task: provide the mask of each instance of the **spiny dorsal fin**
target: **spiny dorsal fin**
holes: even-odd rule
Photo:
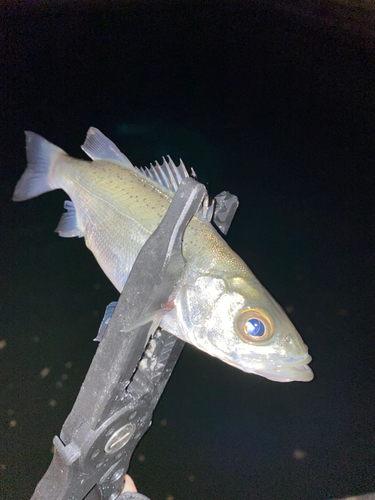
[[[215,203],[215,201],[210,202],[208,195],[206,196],[205,196],[202,202],[202,205],[199,212],[204,220],[206,220],[209,222],[211,221],[214,213]]]
[[[87,133],[85,141],[81,147],[86,154],[94,161],[100,160],[115,163],[132,170],[145,177],[155,185],[157,185],[171,197],[177,190],[179,185],[184,178],[189,177],[187,170],[181,159],[178,166],[174,163],[170,156],[164,157],[161,166],[156,160],[154,165],[151,163],[149,168],[145,167],[138,168],[132,165],[129,159],[118,149],[116,145],[101,132],[94,127],[90,127]],[[209,204],[208,195],[203,200],[200,210],[197,212],[197,216],[203,220],[210,222],[212,218],[214,209],[214,203]],[[191,168],[191,177],[197,178],[195,171]]]
[[[156,160],[154,165],[151,163],[149,168],[145,167],[140,167],[139,170],[147,177],[173,193],[177,191],[179,185],[183,179],[189,177],[186,167],[181,159],[177,167],[169,155],[167,155],[167,160],[163,156],[163,163],[160,165]],[[214,212],[214,201],[210,205],[208,195],[202,200],[202,205],[196,215],[203,220],[210,222]],[[191,177],[196,178],[198,177],[192,168],[191,171]]]
[[[179,185],[183,179],[189,177],[189,175],[182,160],[180,158],[180,163],[177,167],[169,155],[167,155],[168,161],[163,157],[163,163],[160,165],[156,160],[154,165],[151,163],[149,168],[145,167],[140,167],[140,171],[146,176],[151,179],[173,192],[177,191]]]

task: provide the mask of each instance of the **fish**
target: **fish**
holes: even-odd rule
[[[205,201],[204,207],[192,217],[184,232],[182,250],[186,264],[160,320],[160,326],[171,334],[238,369],[278,382],[311,381],[314,374],[308,365],[312,359],[304,342],[284,310],[261,284],[245,263],[231,248],[211,223],[212,211]],[[169,156],[160,164],[156,162],[148,167],[137,168],[99,129],[92,127],[88,131],[82,149],[92,161],[76,159],[34,132],[26,132],[27,168],[15,187],[13,201],[23,201],[56,189],[63,189],[70,198],[64,205],[67,211],[63,215],[56,230],[61,237],[82,237],[106,275],[118,291],[122,291],[140,249],[157,228],[168,208],[181,180],[189,175],[182,160],[177,167]]]

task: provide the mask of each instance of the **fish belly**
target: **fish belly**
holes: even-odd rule
[[[103,161],[86,162],[69,158],[55,167],[55,186],[65,190],[74,203],[79,227],[84,236],[87,247],[92,251],[102,269],[120,293],[141,248],[160,223],[170,204],[173,194],[168,195],[144,177],[119,165]],[[222,277],[247,275],[249,270],[240,258],[236,255],[219,235],[210,223],[193,217],[185,232],[183,240],[183,254],[187,262],[183,275],[183,281],[187,282],[206,274],[210,274]]]
[[[159,192],[151,185],[136,174],[120,166],[102,161],[86,162],[70,159],[56,166],[55,179],[56,187],[62,188],[70,197],[74,203],[79,227],[84,237],[87,247],[92,251],[100,266],[116,288],[121,292],[135,260],[142,246],[161,221],[170,203],[170,199],[165,193]]]

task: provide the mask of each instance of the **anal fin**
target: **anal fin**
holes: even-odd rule
[[[83,234],[78,224],[76,212],[75,207],[73,202],[67,199],[64,203],[64,208],[68,211],[63,214],[57,227],[55,231],[59,233],[59,236],[64,237],[83,237]]]

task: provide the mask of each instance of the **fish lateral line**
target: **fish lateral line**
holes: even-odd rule
[[[253,373],[279,382],[312,380],[313,374],[308,365],[311,359],[307,347],[287,315],[259,282],[245,263],[218,234],[215,227],[225,234],[239,202],[231,193],[224,192],[216,197],[215,212],[206,192],[199,201],[200,207],[188,224],[183,238],[183,255],[186,265],[175,289],[176,299],[174,303],[153,303],[150,311],[131,317],[123,332],[150,323],[154,331],[160,325],[163,329],[215,357],[248,373]],[[71,199],[64,203],[65,211],[56,230],[63,237],[85,237],[86,244],[109,279],[120,293],[130,275],[137,257],[150,236],[156,232],[169,204],[179,200],[174,191],[187,171],[182,163],[177,167],[169,156],[147,169],[134,167],[114,144],[95,128],[90,128],[82,148],[93,161],[78,160],[34,132],[26,132],[26,149],[28,166],[16,186],[13,197],[14,201],[22,201],[59,188],[64,189]],[[266,342],[262,337],[267,318],[272,318]],[[221,294],[218,279],[228,284]],[[158,269],[158,257],[153,255],[154,271]],[[130,194],[121,197],[120,192],[128,190]],[[136,201],[131,198],[141,198],[140,193],[146,198]],[[298,365],[291,366],[297,360]]]

